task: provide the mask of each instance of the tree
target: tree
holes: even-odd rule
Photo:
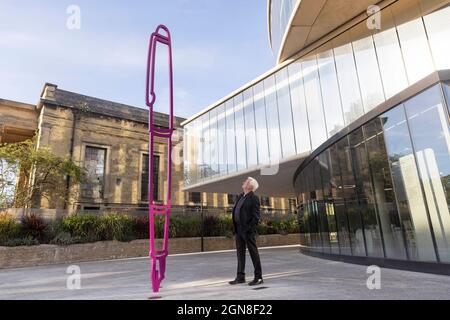
[[[67,179],[70,179],[71,183],[76,184],[80,183],[84,181],[84,170],[77,165],[70,159],[57,156],[53,154],[49,147],[43,146],[36,148],[36,137],[23,142],[0,144],[0,207],[29,208],[41,198],[46,198],[51,203],[61,203],[68,204],[74,195],[73,188],[67,188]]]

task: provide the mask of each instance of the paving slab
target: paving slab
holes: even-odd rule
[[[381,270],[381,288],[369,290],[366,283],[368,278],[367,266],[358,265],[328,260],[307,256],[300,253],[298,247],[273,248],[260,249],[265,283],[258,288],[250,287],[245,284],[230,286],[228,281],[233,279],[236,271],[236,253],[231,251],[172,255],[168,257],[166,278],[159,293],[155,296],[151,291],[149,281],[149,258],[141,258],[77,263],[81,272],[80,289],[68,289],[67,284],[69,264],[29,268],[11,269],[0,270],[0,299],[63,299],[86,299],[90,300],[105,299],[147,299],[151,298],[184,300],[199,299],[236,299],[240,300],[253,299],[380,299],[450,299],[450,277],[446,276],[383,268]],[[250,257],[247,255],[247,280],[251,280],[253,273]]]

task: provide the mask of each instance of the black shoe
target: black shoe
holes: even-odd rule
[[[241,284],[246,282],[245,279],[240,279],[236,278],[235,280],[229,282],[230,286],[231,285]]]
[[[256,278],[247,284],[250,286],[253,286],[263,284],[263,279],[261,278]]]

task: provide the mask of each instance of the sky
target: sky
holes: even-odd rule
[[[148,38],[157,25],[162,23],[168,26],[172,34],[174,67],[174,106],[176,115],[187,118],[265,72],[275,65],[275,59],[269,45],[267,30],[267,0],[57,0],[0,0],[0,98],[36,104],[45,82],[57,84],[58,88],[139,107],[145,107],[145,75]],[[80,29],[67,28],[67,21],[72,21],[74,11],[67,12],[70,5],[76,5],[80,10]]]

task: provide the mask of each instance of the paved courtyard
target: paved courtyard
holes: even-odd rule
[[[168,257],[167,277],[160,292],[156,297],[162,299],[352,299],[450,299],[450,277],[445,276],[388,269],[381,269],[381,290],[369,290],[366,285],[366,281],[369,276],[366,272],[366,266],[357,265],[314,258],[300,254],[297,247],[260,249],[265,282],[257,291],[246,284],[231,286],[226,283],[234,277],[236,259],[234,251],[176,255]],[[147,258],[130,259],[77,263],[81,270],[81,288],[77,290],[69,290],[66,286],[68,265],[63,265],[0,270],[0,299],[144,299],[155,298],[151,292],[148,277],[149,262]],[[252,280],[252,268],[249,256],[247,262],[247,280]]]

